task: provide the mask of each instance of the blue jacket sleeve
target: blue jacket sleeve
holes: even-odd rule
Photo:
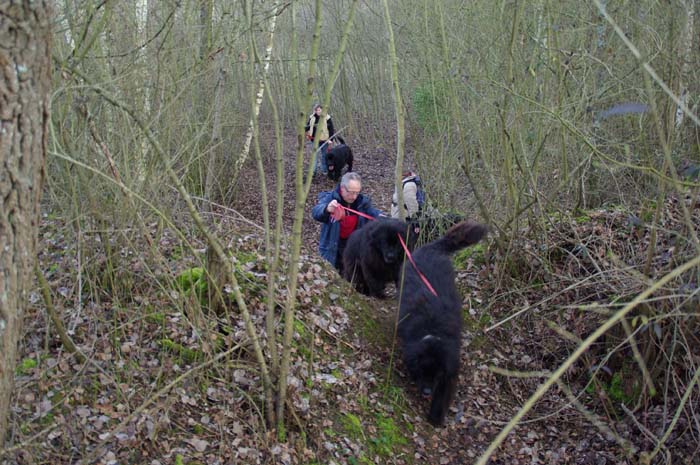
[[[383,215],[383,212],[380,210],[373,207],[370,207],[368,213],[371,216],[375,218],[381,215]]]
[[[330,216],[326,209],[328,205],[333,199],[331,192],[321,192],[318,197],[318,202],[312,209],[311,214],[313,219],[320,222],[325,223],[329,222]]]
[[[372,203],[370,197],[366,196],[368,197],[364,197],[363,202],[362,208],[363,212],[375,218],[383,214],[384,213],[380,210],[372,206]]]

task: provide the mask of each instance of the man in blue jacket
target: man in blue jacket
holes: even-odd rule
[[[367,223],[368,219],[348,211],[340,207],[346,207],[365,214],[375,218],[383,213],[372,206],[371,199],[361,193],[361,176],[354,172],[347,172],[341,179],[339,186],[332,191],[323,192],[319,194],[317,205],[312,208],[312,218],[322,223],[319,245],[319,252],[321,256],[332,264],[342,274],[342,257],[348,237],[357,229]]]

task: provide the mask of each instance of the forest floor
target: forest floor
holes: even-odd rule
[[[78,361],[65,351],[47,321],[45,306],[39,290],[32,294],[26,322],[12,414],[12,447],[0,454],[0,464],[259,464],[472,464],[541,384],[607,316],[605,304],[613,300],[627,301],[649,284],[634,271],[646,258],[650,233],[628,213],[618,210],[588,212],[583,218],[564,218],[548,232],[550,248],[542,252],[537,230],[514,241],[508,267],[493,265],[506,262],[489,247],[459,262],[457,284],[465,299],[462,365],[456,396],[444,428],[433,428],[424,420],[427,404],[406,377],[393,336],[397,305],[394,299],[377,300],[359,295],[316,255],[319,227],[308,214],[319,192],[335,187],[331,180],[314,178],[304,217],[302,259],[287,412],[288,442],[279,445],[265,426],[259,408],[260,376],[240,317],[226,321],[172,304],[183,299],[180,291],[163,288],[159,273],[177,274],[198,263],[186,257],[173,231],[152,231],[167,262],[166,270],[149,271],[139,255],[121,253],[121,268],[108,275],[125,281],[118,286],[105,282],[110,262],[80,265],[80,256],[64,231],[65,221],[43,215],[40,263],[54,293],[54,303],[87,361]],[[535,406],[491,457],[491,464],[644,464],[639,454],[653,449],[669,420],[674,405],[661,405],[643,393],[634,376],[625,374],[634,364],[629,346],[609,351],[600,344],[574,364]],[[255,324],[264,335],[266,269],[261,264],[264,253],[260,230],[247,223],[263,224],[255,171],[244,171],[235,208],[247,221],[221,211],[220,232],[236,257]],[[349,142],[355,155],[355,168],[363,177],[363,188],[378,208],[388,212],[393,185],[394,156],[389,149]],[[662,448],[661,456],[674,458],[664,463],[699,464],[697,419],[683,415]],[[660,270],[675,260],[682,246],[670,244],[671,231],[682,230],[679,201],[670,199],[663,213],[667,234],[660,234],[652,265]],[[109,294],[102,288],[82,289],[74,273],[83,266],[97,271],[89,282],[113,288]],[[292,174],[285,188],[285,230],[290,232],[294,205]],[[601,367],[599,389],[586,388],[594,367]],[[687,343],[698,357],[698,330]],[[293,173],[293,153],[286,154],[287,173]],[[267,190],[274,193],[272,175]],[[697,220],[696,204],[689,205]]]

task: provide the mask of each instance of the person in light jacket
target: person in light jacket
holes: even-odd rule
[[[313,106],[313,111],[305,128],[307,139],[313,142],[318,135],[318,144],[319,150],[315,153],[316,161],[314,175],[321,173],[326,175],[328,171],[326,161],[326,154],[329,148],[330,140],[335,133],[332,118],[328,113],[322,118],[323,109],[321,105],[317,103]]]
[[[415,214],[419,211],[420,207],[418,199],[418,195],[419,183],[417,174],[411,171],[405,171],[401,174],[403,178],[401,184],[403,188],[403,194],[404,208],[406,212],[406,219],[407,221],[415,217]],[[391,217],[399,220],[398,192],[394,191],[392,199],[391,212]]]

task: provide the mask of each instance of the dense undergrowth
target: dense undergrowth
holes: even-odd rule
[[[243,325],[231,298],[228,302],[229,315],[218,317],[206,308],[206,282],[201,279],[202,252],[188,258],[175,237],[165,230],[160,239],[160,249],[169,269],[161,275],[151,274],[145,257],[123,252],[117,264],[104,261],[91,267],[89,276],[75,276],[74,258],[79,255],[77,245],[64,240],[65,223],[59,218],[45,219],[41,232],[48,245],[39,260],[54,292],[54,303],[67,323],[68,333],[88,361],[80,362],[63,348],[48,322],[38,289],[28,316],[21,363],[17,371],[17,395],[12,417],[16,425],[14,441],[24,446],[4,453],[9,463],[175,463],[228,463],[239,460],[248,463],[324,463],[331,456],[348,463],[367,463],[403,451],[414,427],[403,416],[410,410],[401,390],[395,386],[391,375],[372,356],[354,330],[349,313],[371,315],[372,302],[345,295],[352,290],[316,258],[305,256],[300,277],[300,290],[292,353],[293,366],[289,381],[290,439],[286,445],[276,444],[263,421],[260,379]],[[239,280],[260,331],[264,335],[264,282],[267,276],[259,254],[261,243],[255,235],[231,236],[231,256],[248,278]],[[82,253],[92,246],[91,256],[102,255],[100,242],[81,243]],[[99,275],[101,284],[81,287],[80,280],[87,281]],[[369,335],[372,330],[369,318],[364,328],[358,325],[357,333]],[[284,281],[280,281],[279,303],[283,303]]]
[[[600,209],[552,222],[546,229],[525,228],[506,251],[499,250],[493,241],[455,257],[465,313],[464,367],[454,407],[444,432],[433,431],[423,420],[425,404],[404,376],[393,338],[395,302],[362,298],[315,256],[303,256],[289,393],[289,442],[278,444],[265,426],[260,379],[242,322],[231,301],[228,315],[218,316],[207,310],[198,268],[203,265],[204,248],[194,236],[186,248],[172,232],[162,230],[158,239],[163,259],[159,275],[147,257],[120,249],[111,263],[107,259],[76,269],[76,258],[92,247],[91,257],[108,256],[98,240],[77,244],[66,240],[66,225],[61,219],[45,217],[41,231],[45,247],[39,259],[70,335],[87,360],[81,363],[63,348],[48,320],[39,294],[33,295],[17,378],[17,394],[12,414],[14,441],[23,447],[5,452],[3,460],[13,463],[186,463],[374,463],[471,463],[532,392],[603,322],[652,283],[695,254],[693,246],[679,237],[684,225],[677,202],[693,202],[689,199],[670,199],[663,209],[662,228],[650,243],[651,231],[640,215],[620,209]],[[498,452],[495,463],[523,463],[534,460],[576,464],[581,456],[633,462],[633,457],[659,448],[663,456],[689,459],[697,456],[697,396],[694,392],[699,332],[695,275],[682,275],[657,291],[594,344],[566,372],[559,384],[536,406],[528,420]],[[263,335],[265,268],[262,264],[261,241],[255,233],[241,234],[241,226],[227,239],[257,326]],[[282,279],[276,296],[282,304],[284,296]],[[576,444],[584,437],[590,442],[584,451]],[[638,271],[649,263],[647,275]]]

